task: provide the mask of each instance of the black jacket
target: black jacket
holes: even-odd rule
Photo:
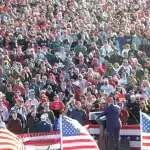
[[[32,117],[28,119],[27,123],[28,133],[36,133],[36,126],[39,121],[39,119],[37,118],[32,118]]]

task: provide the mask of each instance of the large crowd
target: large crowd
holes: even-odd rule
[[[113,99],[115,104],[120,106],[122,124],[127,125],[136,124],[140,123],[139,110],[150,114],[150,32],[150,16],[149,5],[143,0],[49,0],[1,0],[0,3],[0,117],[0,128],[7,128],[14,133],[18,134],[24,133],[47,132],[53,130],[59,130],[59,115],[61,113],[77,120],[83,125],[95,122],[89,121],[89,112],[103,111],[109,104]]]

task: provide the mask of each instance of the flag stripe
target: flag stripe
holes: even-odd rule
[[[150,139],[150,136],[142,136],[144,140],[145,139]]]
[[[64,142],[62,143],[64,147],[72,147],[77,145],[81,145],[81,144],[86,146],[93,146],[93,145],[95,142],[76,142],[76,140],[73,141],[73,143],[66,143],[64,144]],[[94,146],[95,146],[95,145]]]
[[[41,141],[27,141],[23,143],[26,145],[33,145],[40,146],[44,145],[42,146],[47,145],[51,145],[54,144],[52,145],[57,144],[59,143],[60,145],[60,139],[52,140],[42,140],[41,138]]]
[[[23,145],[21,144],[22,142],[20,144],[19,140],[20,141],[18,137],[16,140],[16,137],[14,138],[8,134],[7,134],[4,132],[5,133],[1,132],[0,133],[0,140],[1,138],[0,143],[3,142],[1,141],[5,139],[5,141],[12,141],[14,145],[15,144],[18,148],[18,146],[21,147]]]
[[[54,135],[50,133],[50,135],[45,134],[47,135],[41,135],[43,136],[36,134],[38,135],[34,134],[36,135],[32,134],[29,134],[26,138],[26,136],[21,136],[23,135],[20,136],[23,142],[27,141],[31,140],[29,141],[34,141],[32,140],[37,141],[42,139],[43,140],[47,140],[47,139],[51,140],[54,139],[58,139],[59,138],[60,140],[60,133],[59,133],[55,135],[54,133]],[[30,135],[31,137],[28,136]]]
[[[11,140],[13,140],[13,143],[18,144],[20,143],[15,139],[9,136],[10,135],[2,134],[0,132],[0,139]],[[0,142],[1,142],[1,141],[0,140]]]
[[[150,146],[150,143],[144,143],[141,145],[146,146],[148,146],[146,147]]]
[[[124,129],[126,130],[131,129],[135,130],[136,129],[140,129],[140,125],[138,124],[134,125],[124,125],[121,130]],[[100,128],[100,125],[96,124],[95,124],[89,124],[89,127],[87,127],[91,129],[92,128],[97,128],[95,129]]]
[[[94,138],[93,140],[91,136],[88,137],[86,136],[81,135],[83,136],[74,136],[76,137],[72,136],[64,137],[62,138],[66,140],[70,139],[69,140],[74,138],[77,139],[81,139],[79,140],[84,139],[89,139],[89,138],[94,141]]]
[[[150,143],[150,141],[148,140],[144,140],[141,142],[146,143]]]
[[[97,150],[97,147],[93,145],[87,145],[89,146],[83,145],[75,146],[75,145],[72,147],[63,147],[63,150],[74,150],[81,149],[79,150],[86,149],[90,149],[91,150],[96,149]]]
[[[20,149],[14,142],[13,144],[13,140],[4,140],[0,139],[0,149],[3,149],[3,145],[7,145],[9,148],[9,146],[13,147],[17,150],[21,150]]]
[[[146,132],[142,133],[142,136],[150,136],[150,133],[144,133]]]
[[[10,132],[11,131],[7,130],[0,129],[0,134],[5,134],[9,136],[14,139],[18,139],[18,137]]]
[[[135,128],[132,129],[128,128],[130,129],[121,129],[120,131],[120,135],[139,135],[140,137],[140,129],[135,129],[137,128],[133,129]],[[99,135],[100,133],[100,128],[96,127],[98,128],[90,128],[88,129],[90,133],[90,134],[95,135]]]
[[[82,140],[78,139],[73,140],[75,139],[70,139],[69,137],[69,140],[65,140],[64,139],[63,144],[74,142],[78,143],[77,142],[81,143],[79,142],[91,142],[91,140],[89,139],[80,139]]]
[[[6,129],[0,129],[0,150],[10,150],[8,149],[13,150],[24,150],[24,145],[21,141],[17,136]]]
[[[4,145],[4,143],[0,148],[0,150],[18,150],[15,146],[8,144]],[[20,149],[19,148],[19,150],[20,150]]]

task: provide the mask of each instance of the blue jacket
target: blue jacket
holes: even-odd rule
[[[55,130],[53,131],[59,131],[60,130],[59,125],[59,120],[57,118],[54,123],[53,129]]]
[[[106,116],[106,128],[108,132],[111,132],[117,129],[120,129],[121,127],[121,121],[120,119],[121,111],[119,107],[119,106],[113,104],[109,105],[100,115],[99,118],[103,116]]]
[[[118,44],[119,42],[119,46],[122,50],[123,46],[123,45],[127,44],[125,43],[126,41],[125,37],[119,37],[117,40]]]
[[[51,131],[52,128],[50,124],[46,121],[41,121],[37,124],[36,128],[37,132],[47,132]]]

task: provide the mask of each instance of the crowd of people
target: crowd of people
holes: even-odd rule
[[[89,118],[89,112],[102,111],[109,105],[109,101],[113,100],[115,104],[120,106],[122,125],[138,124],[140,120],[139,117],[139,110],[146,113],[150,113],[150,41],[150,15],[149,6],[146,1],[134,0],[62,0],[1,0],[0,3],[0,117],[0,128],[7,128],[14,133],[18,134],[23,133],[45,132],[53,130],[59,130],[58,120],[60,112],[61,113],[77,120],[83,125],[90,123]]]

